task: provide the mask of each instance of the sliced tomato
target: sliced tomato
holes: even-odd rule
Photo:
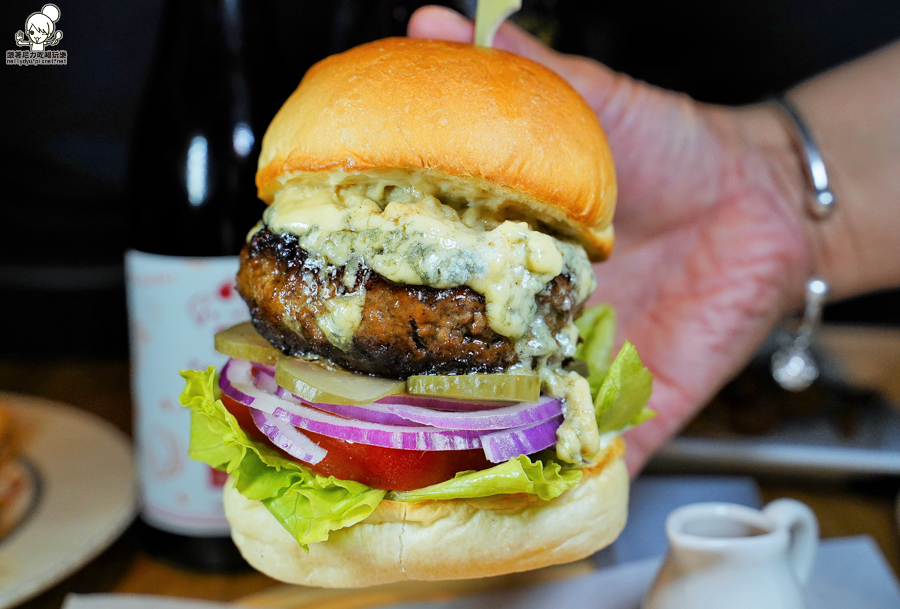
[[[315,473],[347,480],[354,480],[375,488],[400,491],[417,489],[451,479],[460,471],[485,469],[492,466],[481,449],[450,451],[425,451],[394,449],[349,442],[302,430],[312,441],[328,451],[323,460],[314,465],[299,461],[270,443],[266,437],[254,424],[248,407],[224,395],[221,399],[226,408],[235,418],[248,435],[257,440],[267,442],[286,458],[302,464]]]

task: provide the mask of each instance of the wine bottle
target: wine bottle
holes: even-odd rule
[[[231,539],[221,500],[224,474],[188,457],[190,414],[177,401],[184,384],[177,370],[221,365],[227,359],[213,350],[214,332],[248,318],[247,308],[233,288],[239,252],[246,234],[260,217],[263,207],[256,197],[254,177],[261,136],[279,101],[261,97],[273,84],[263,29],[269,27],[264,3],[250,0],[170,0],[166,5],[157,53],[149,76],[132,144],[129,187],[135,222],[133,248],[125,254],[132,363],[132,382],[143,539],[149,553],[180,565],[203,570],[235,570],[245,565]]]

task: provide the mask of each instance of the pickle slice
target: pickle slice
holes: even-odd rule
[[[540,378],[536,375],[500,374],[485,374],[477,373],[461,375],[420,375],[412,376],[407,379],[407,391],[412,394],[437,396],[470,400],[480,400],[524,402],[535,402],[540,399],[541,383]]]
[[[236,325],[217,333],[215,337],[214,346],[217,351],[225,355],[258,363],[273,365],[284,357],[283,353],[274,347],[264,338],[258,334],[251,322],[247,321]]]
[[[343,405],[358,405],[367,404],[389,395],[404,393],[406,386],[406,381],[379,377],[373,377],[336,368],[328,368],[318,363],[296,358],[282,358],[277,364],[275,376],[276,383],[288,391],[309,402]]]

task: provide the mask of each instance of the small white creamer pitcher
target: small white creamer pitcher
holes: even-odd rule
[[[698,503],[674,510],[665,522],[670,551],[643,605],[645,609],[804,609],[802,588],[807,583],[814,562],[818,540],[818,523],[812,511],[805,504],[789,499],[780,499],[768,504],[762,511],[734,504],[720,503]]]

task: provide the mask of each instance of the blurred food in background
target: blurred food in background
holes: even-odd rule
[[[38,485],[34,474],[28,463],[20,458],[21,435],[24,431],[17,424],[11,413],[0,400],[0,541],[14,531],[25,519],[32,510],[38,495]]]

